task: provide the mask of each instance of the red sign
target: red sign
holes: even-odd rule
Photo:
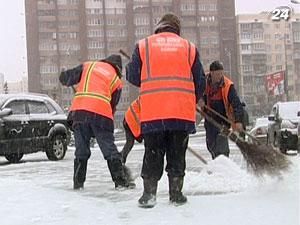
[[[284,71],[280,71],[275,73],[267,75],[266,78],[266,85],[267,91],[269,94],[270,95],[275,95],[273,96],[280,95],[284,94],[284,77],[285,73]]]

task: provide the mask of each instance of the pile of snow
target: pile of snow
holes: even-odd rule
[[[240,192],[257,185],[257,179],[252,175],[248,173],[239,166],[233,161],[229,158],[224,156],[218,156],[215,160],[209,161],[207,165],[202,168],[201,172],[189,171],[186,172],[183,190],[185,194],[190,195],[200,195],[217,194],[221,194],[235,192]],[[168,191],[168,182],[167,177],[165,174],[159,185],[160,186],[159,190],[162,192]]]

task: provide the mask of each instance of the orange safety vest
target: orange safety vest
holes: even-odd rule
[[[140,102],[138,97],[135,101],[133,101],[127,110],[125,114],[125,120],[129,127],[135,138],[137,138],[141,135],[141,131],[140,114]]]
[[[83,70],[80,81],[76,88],[76,92],[71,106],[70,111],[80,110],[84,110],[98,114],[113,119],[112,109],[110,104],[111,98],[112,93],[118,88],[122,87],[122,83],[116,73],[115,69],[109,64],[104,62],[100,62],[87,62],[83,64]]]
[[[195,122],[196,103],[195,90],[191,68],[195,58],[196,50],[195,46],[186,40],[173,33],[167,32],[156,34],[139,41],[139,50],[142,63],[140,95],[141,113],[141,122],[165,119],[180,119]]]
[[[223,101],[225,107],[226,113],[227,118],[233,121],[234,121],[234,116],[233,109],[231,105],[228,100],[228,96],[230,87],[233,83],[230,79],[225,76],[223,76],[224,78],[224,85],[221,89],[221,93]],[[206,94],[208,94],[209,93],[210,85],[207,84],[206,87]],[[208,106],[209,104],[209,97],[208,99]]]

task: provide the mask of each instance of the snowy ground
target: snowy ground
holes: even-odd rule
[[[177,207],[169,204],[167,177],[164,175],[160,182],[157,199],[159,203],[152,209],[142,209],[137,206],[137,201],[142,193],[142,180],[138,177],[142,163],[143,145],[137,145],[128,157],[128,164],[136,178],[137,189],[119,191],[115,191],[106,164],[98,148],[94,148],[89,162],[87,179],[84,191],[72,191],[73,160],[74,148],[69,148],[64,160],[57,162],[48,161],[44,152],[25,156],[20,164],[8,164],[4,157],[0,157],[0,225],[29,225],[64,224],[68,225],[131,224],[141,225],[145,224],[186,225],[191,224],[214,225],[300,225],[299,173],[300,163],[299,155],[289,157],[293,163],[291,171],[284,175],[282,179],[268,177],[258,180],[245,170],[245,163],[235,145],[231,145],[231,159],[221,157],[212,162],[206,150],[204,136],[195,135],[190,138],[190,145],[209,161],[207,167],[191,154],[187,152],[187,168],[184,187],[184,192],[188,198],[188,204]],[[118,146],[121,150],[124,141],[118,141]]]

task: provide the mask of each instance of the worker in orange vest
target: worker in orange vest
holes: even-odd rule
[[[130,151],[132,150],[134,143],[135,140],[141,143],[143,139],[141,134],[140,113],[140,105],[139,98],[136,98],[131,104],[128,108],[125,114],[124,121],[123,119],[123,124],[125,132],[126,142],[121,152],[122,157],[122,161],[125,165],[127,157]]]
[[[208,107],[218,112],[218,113],[234,122],[233,124],[229,124],[221,118],[208,110],[205,110],[209,116],[210,116],[214,119],[219,123],[229,128],[233,125],[233,129],[241,133],[243,129],[243,106],[240,100],[233,83],[229,78],[225,75],[223,65],[220,61],[215,61],[210,64],[210,72],[207,76],[207,81],[205,93],[205,100]],[[220,133],[219,129],[209,122],[210,121],[205,120],[204,124],[206,132],[206,141],[207,147],[213,159],[220,155],[229,156],[230,151],[229,149],[228,138]]]
[[[178,204],[184,204],[187,200],[182,191],[186,165],[185,158],[186,151],[188,144],[189,134],[195,132],[196,105],[199,101],[200,107],[205,104],[202,98],[205,87],[205,78],[202,65],[199,59],[199,54],[194,44],[180,37],[180,20],[175,14],[165,14],[158,23],[155,29],[155,34],[139,41],[136,46],[130,61],[126,68],[126,79],[132,84],[140,88],[140,108],[141,132],[144,139],[145,150],[141,175],[143,179],[143,183],[144,189],[143,194],[138,201],[140,207],[153,207],[156,203],[157,184],[163,174],[164,160],[165,154],[167,163],[166,168],[169,180],[169,199],[171,203]]]
[[[86,62],[72,69],[64,71],[60,74],[60,82],[66,86],[72,86],[76,84],[76,92],[70,108],[70,113],[72,121],[72,128],[74,132],[75,144],[76,149],[75,154],[74,166],[73,189],[80,189],[84,187],[84,183],[86,179],[87,162],[91,155],[90,146],[90,139],[94,136],[98,143],[104,157],[107,162],[112,179],[115,184],[115,188],[124,187],[134,187],[134,183],[130,182],[124,172],[124,168],[121,161],[121,155],[118,151],[114,141],[114,137],[113,133],[114,129],[113,116],[120,98],[122,86],[121,77],[122,63],[120,55],[111,55],[105,59],[98,61],[94,61]]]

